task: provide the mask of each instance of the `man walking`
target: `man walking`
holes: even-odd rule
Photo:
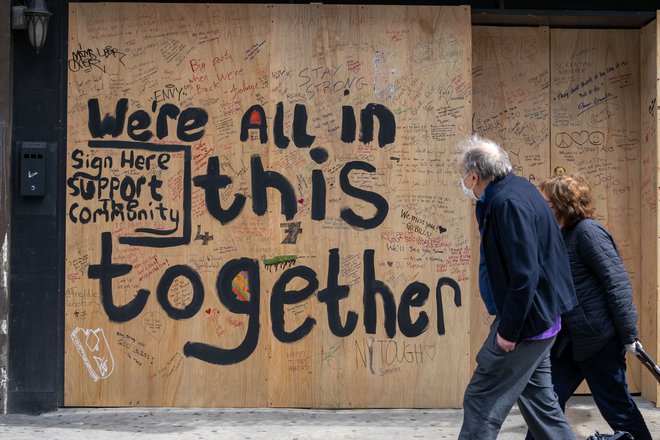
[[[576,306],[577,302],[565,247],[555,217],[539,191],[528,181],[514,175],[507,153],[494,142],[475,135],[460,144],[462,151],[459,163],[461,186],[466,195],[476,201],[476,215],[481,236],[479,282],[481,295],[490,314],[495,316],[489,335],[476,357],[477,367],[464,394],[464,418],[459,440],[484,440],[495,439],[513,404],[517,402],[530,431],[537,440],[574,440],[574,435],[560,407],[552,386],[549,353],[561,325],[560,315]]]

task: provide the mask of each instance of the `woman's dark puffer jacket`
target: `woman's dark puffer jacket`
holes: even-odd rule
[[[562,230],[568,254],[573,279],[579,304],[576,308],[562,315],[562,322],[571,342],[574,361],[586,360],[595,354],[613,337],[617,335],[622,344],[629,344],[638,339],[637,326],[637,314],[632,299],[632,287],[626,270],[612,238],[602,225],[592,219],[584,219],[574,226]]]

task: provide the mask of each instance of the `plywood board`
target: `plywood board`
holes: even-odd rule
[[[590,181],[596,200],[596,219],[602,222],[614,237],[632,281],[636,308],[641,311],[641,284],[640,201],[639,194],[641,161],[639,111],[640,106],[639,45],[639,30],[576,30],[552,29],[551,34],[551,142],[552,168],[561,167],[568,172],[576,172],[586,175]],[[639,390],[640,370],[637,362],[628,362],[628,383],[633,392]]]
[[[646,238],[642,241],[642,265],[640,339],[646,350],[654,359],[658,359],[660,341],[658,329],[660,313],[659,291],[658,240],[660,236],[660,225],[658,213],[659,187],[658,129],[660,122],[658,114],[658,81],[660,69],[660,63],[658,22],[655,20],[641,30],[640,70],[641,76],[641,106],[640,111],[641,139],[641,235]],[[659,404],[658,394],[660,390],[658,383],[650,373],[641,370],[641,390],[644,397]]]
[[[469,34],[452,24],[466,20],[467,9],[343,6],[297,6],[273,10],[272,57],[271,71],[284,73],[273,83],[271,100],[285,105],[285,121],[290,121],[294,106],[303,102],[314,117],[310,131],[316,135],[314,145],[324,146],[331,154],[325,171],[329,184],[327,200],[336,200],[341,207],[353,205],[341,190],[342,162],[368,162],[376,168],[372,173],[352,172],[365,188],[378,193],[390,203],[388,218],[374,232],[354,233],[342,219],[338,210],[328,210],[329,222],[303,222],[300,249],[314,258],[320,274],[326,273],[330,249],[339,249],[340,280],[354,292],[342,305],[341,317],[345,320],[349,310],[363,315],[362,281],[367,248],[374,251],[376,276],[388,286],[397,302],[406,286],[418,279],[431,288],[432,299],[439,275],[450,271],[467,281],[466,260],[456,265],[452,258],[469,258],[466,243],[456,247],[448,229],[460,230],[463,241],[463,225],[449,225],[458,187],[452,166],[454,141],[469,131],[469,119],[465,119],[470,87],[468,61]],[[456,338],[438,337],[436,309],[428,308],[429,330],[412,339],[399,330],[390,338],[384,328],[385,319],[378,298],[377,332],[370,335],[360,323],[350,338],[337,337],[329,328],[327,308],[313,300],[306,311],[318,321],[312,338],[284,346],[272,339],[273,380],[269,384],[270,405],[289,406],[293,395],[297,404],[313,401],[314,406],[366,407],[383,406],[420,406],[422,401],[444,406],[459,406],[463,390],[445,390],[445,380],[458,373],[463,384],[467,379],[466,347],[461,347],[470,325],[461,321],[465,315],[447,314],[443,322]],[[354,108],[358,124],[361,118],[358,112],[373,105],[381,109],[387,108],[396,118],[397,143],[387,144],[375,140],[369,144],[340,141],[345,119],[338,118],[340,108]],[[293,176],[294,167],[288,164],[294,159],[309,164],[307,152],[274,151],[278,165],[272,167]],[[455,308],[449,287],[443,288],[443,307]],[[441,363],[437,364],[443,353],[462,353]],[[302,371],[290,367],[291,361],[304,363]],[[298,178],[300,187],[309,186],[309,180]],[[370,215],[366,205],[359,215]],[[469,204],[464,203],[460,212],[466,213]],[[378,121],[382,133],[385,121]]]
[[[515,173],[536,183],[541,179],[550,175],[549,68],[549,30],[544,27],[537,28],[489,27],[476,26],[472,28],[473,38],[473,49],[474,131],[481,136],[494,140],[509,153]],[[486,336],[492,319],[488,314],[480,298],[477,282],[472,297],[471,351],[476,353]],[[472,248],[479,248],[479,239],[476,235]]]
[[[68,93],[65,405],[83,406],[289,406],[322,407],[458,407],[469,376],[470,297],[471,209],[461,193],[455,166],[457,140],[471,133],[470,15],[467,7],[338,7],[317,5],[71,4],[69,27]]]

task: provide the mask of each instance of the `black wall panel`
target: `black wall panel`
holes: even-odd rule
[[[66,29],[67,9],[66,2],[50,1],[47,6],[52,14],[46,43],[37,55],[30,45],[25,31],[13,31],[13,68],[12,173],[12,193],[9,328],[9,365],[8,408],[10,412],[36,413],[55,409],[62,403],[63,353],[63,276],[62,272],[64,229],[57,210],[63,206],[63,178],[57,175],[63,172],[62,162],[65,156],[65,102],[66,78],[64,69],[66,58]],[[22,141],[43,141],[51,143],[47,156],[46,193],[45,197],[21,196],[19,173],[21,156],[19,148]]]

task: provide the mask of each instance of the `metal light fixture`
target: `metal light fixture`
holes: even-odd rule
[[[36,49],[37,55],[45,42],[47,34],[49,21],[52,14],[48,11],[44,0],[29,0],[28,6],[14,6],[12,10],[12,29],[27,29],[29,38],[31,45]]]

